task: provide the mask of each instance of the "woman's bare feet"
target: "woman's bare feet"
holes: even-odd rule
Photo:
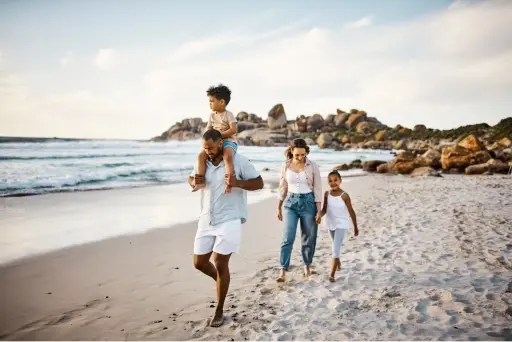
[[[286,273],[284,269],[281,269],[279,276],[277,280],[277,282],[285,282],[285,275]]]
[[[224,318],[223,311],[216,311],[213,318],[212,318],[210,323],[210,327],[220,327],[224,322]]]

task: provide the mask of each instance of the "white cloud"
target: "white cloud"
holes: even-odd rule
[[[95,66],[107,71],[118,70],[106,80],[97,80],[97,87],[73,89],[49,96],[34,96],[25,85],[12,78],[0,90],[1,102],[9,101],[17,114],[37,107],[37,116],[52,118],[69,131],[67,135],[146,138],[158,134],[176,121],[186,117],[199,116],[206,118],[209,111],[205,90],[210,85],[222,82],[232,87],[233,97],[230,108],[234,113],[244,110],[266,117],[268,110],[276,103],[283,103],[290,119],[301,114],[334,113],[337,109],[361,108],[391,127],[399,123],[409,126],[419,123],[441,128],[484,121],[492,124],[510,114],[512,86],[512,43],[512,1],[460,2],[444,10],[412,21],[393,24],[373,24],[370,17],[336,29],[320,26],[303,29],[301,24],[286,25],[278,29],[254,33],[229,32],[188,42],[169,51],[134,51],[107,49],[99,50],[93,60]],[[85,78],[90,70],[79,65],[78,58],[71,66],[80,70]],[[46,130],[56,129],[54,124],[47,124]],[[7,112],[2,108],[0,114],[3,120]],[[10,115],[8,121],[13,122],[18,118]],[[13,124],[5,127],[23,127]],[[17,94],[6,98],[7,93]],[[45,126],[41,123],[34,130]]]
[[[60,62],[61,66],[65,66],[69,64],[74,57],[74,52],[70,50],[68,51],[67,51],[65,55],[60,59]]]
[[[368,16],[366,17],[364,17],[358,20],[353,22],[349,22],[346,26],[350,28],[359,28],[368,26],[372,25],[373,21],[372,17]]]
[[[118,55],[117,51],[115,49],[109,48],[107,49],[100,49],[95,56],[93,60],[93,64],[97,67],[101,69],[106,71],[110,71],[115,65],[117,61]]]

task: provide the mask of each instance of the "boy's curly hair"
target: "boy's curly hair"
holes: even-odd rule
[[[231,97],[231,90],[226,86],[222,84],[220,84],[216,86],[210,86],[207,90],[207,95],[209,96],[213,96],[218,100],[224,100],[226,105],[229,104]]]

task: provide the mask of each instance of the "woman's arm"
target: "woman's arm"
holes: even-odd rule
[[[322,202],[322,182],[319,168],[317,164],[313,162],[311,162],[313,169],[313,190],[316,204],[318,212],[321,212],[322,208],[321,206]]]
[[[280,180],[279,185],[279,193],[278,210],[281,210],[282,206],[283,203],[287,195],[288,187],[286,176],[287,162],[285,162],[282,167],[281,170]]]

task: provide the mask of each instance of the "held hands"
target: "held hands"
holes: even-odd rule
[[[321,222],[322,216],[321,212],[318,212],[316,215],[316,219],[315,219],[317,224],[320,224]]]

